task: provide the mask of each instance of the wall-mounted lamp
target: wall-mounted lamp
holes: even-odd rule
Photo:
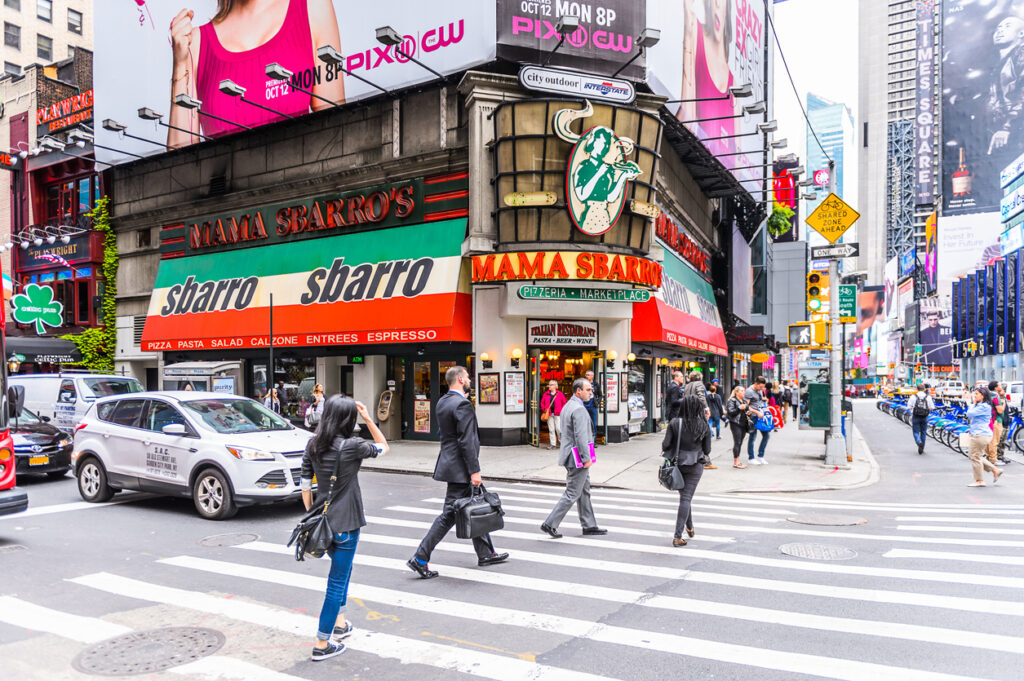
[[[490,358],[488,353],[484,352],[480,354],[481,365],[483,369],[491,369],[493,366],[493,362]]]
[[[627,363],[631,363],[635,362],[636,358],[636,354],[632,352],[630,352],[627,356]]]
[[[520,368],[520,360],[522,356],[522,350],[518,348],[514,348],[511,352],[511,358],[510,362],[512,367],[516,369]]]
[[[11,373],[17,373],[21,365],[24,358],[23,356],[16,354],[12,354],[7,361],[8,368]]]
[[[606,352],[607,366],[608,368],[614,370],[615,368],[615,362],[617,358],[617,352],[614,350],[610,350]]]
[[[662,366],[667,366],[669,363],[669,359],[666,357],[662,357],[664,358],[661,358],[660,362]]]

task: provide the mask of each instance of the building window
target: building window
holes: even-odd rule
[[[16,76],[21,74],[21,67],[15,64],[8,62],[4,62],[4,75],[11,75]]]
[[[11,23],[5,22],[4,25],[4,42],[5,46],[20,50],[20,27]]]
[[[52,60],[52,39],[42,35],[37,35],[37,57],[48,62]]]
[[[4,0],[4,7],[15,10],[20,12],[20,0]]]
[[[72,9],[68,9],[68,30],[81,36],[82,32],[83,16],[81,12]]]
[[[37,0],[37,17],[47,22],[52,22],[52,0]]]
[[[147,248],[151,247],[151,230],[147,228],[147,229],[136,230],[137,240],[136,238],[138,248]]]

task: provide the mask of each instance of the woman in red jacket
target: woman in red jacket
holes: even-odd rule
[[[559,429],[560,416],[562,409],[567,402],[567,398],[559,389],[558,382],[553,380],[548,383],[548,390],[543,394],[540,404],[542,414],[545,415],[549,433],[549,449],[556,449],[558,445],[557,442],[557,433]]]

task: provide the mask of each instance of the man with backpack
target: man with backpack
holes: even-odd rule
[[[768,462],[764,457],[766,447],[770,433],[774,427],[773,420],[763,396],[766,385],[766,379],[758,375],[750,387],[746,390],[744,399],[748,402],[748,415],[751,420],[750,435],[748,441],[748,463],[752,465],[764,465]],[[754,441],[759,431],[762,437],[756,459],[754,452]]]
[[[911,422],[914,439],[918,447],[918,454],[923,456],[927,432],[927,418],[935,407],[934,401],[929,394],[929,386],[926,382],[918,385],[918,391],[908,399],[907,406],[911,414]]]

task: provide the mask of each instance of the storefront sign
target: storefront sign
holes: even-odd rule
[[[34,284],[28,284],[23,293],[16,295],[12,298],[12,315],[15,321],[21,324],[34,324],[37,334],[41,335],[45,333],[44,326],[57,327],[63,325],[63,303],[53,300],[54,292],[53,287]]]
[[[561,109],[555,113],[552,125],[557,137],[573,145],[566,172],[566,203],[573,223],[582,233],[594,236],[603,234],[611,229],[621,214],[626,198],[626,183],[642,174],[640,166],[634,160],[627,160],[633,153],[636,142],[626,137],[620,137],[610,128],[600,125],[589,127],[583,122],[584,133],[578,134],[570,128],[574,121],[592,116],[594,111],[588,99],[583,109]]]
[[[619,410],[619,374],[614,372],[609,372],[604,375],[605,381],[605,401],[606,411],[610,413],[617,413]]]
[[[287,347],[449,341],[468,341],[471,336],[470,293],[459,288],[464,259],[460,255],[466,220],[459,219],[395,228],[390,230],[326,237],[316,250],[303,243],[285,243],[265,248],[237,250],[161,261],[146,321],[142,347],[144,351],[268,348],[271,295],[273,295],[274,346]]]
[[[79,123],[92,121],[93,115],[93,90],[86,91],[37,110],[37,135],[44,136],[73,126]]]
[[[527,320],[527,344],[531,346],[558,346],[598,348],[598,322],[594,321],[536,320]]]
[[[599,76],[532,65],[521,67],[519,74],[519,81],[524,88],[553,94],[586,97],[596,97],[605,101],[624,104],[632,103],[635,99],[635,88],[630,81],[603,76]]]
[[[427,434],[431,432],[431,402],[427,399],[416,399],[414,402],[414,432]]]
[[[710,273],[710,254],[702,248],[691,238],[670,218],[669,218],[663,210],[655,222],[656,237],[662,242],[664,246],[679,254],[699,271],[704,274]]]
[[[68,269],[40,256],[49,255],[58,256],[63,258],[72,265],[91,261],[90,234],[85,234],[72,238],[68,244],[59,243],[51,244],[44,243],[40,246],[31,245],[26,249],[16,249],[17,265],[18,271],[24,271],[44,269]]]
[[[204,217],[183,225],[169,225],[163,230],[174,234],[162,234],[165,250],[170,247],[181,255],[188,255],[261,245],[270,245],[302,239],[379,229],[397,225],[423,222],[423,180],[417,179],[302,200],[250,208],[226,214]]]
[[[576,287],[543,286],[522,285],[518,292],[520,298],[527,299],[561,300],[572,301],[603,302],[645,302],[650,299],[651,295],[650,291],[643,289],[603,289]]]
[[[513,371],[504,373],[504,389],[505,413],[525,413],[525,372],[519,372]]]
[[[0,168],[12,171],[16,169],[17,158],[6,152],[0,152]]]
[[[524,252],[491,254],[474,256],[472,278],[473,283],[524,280],[579,280],[621,282],[656,288],[660,287],[662,282],[662,269],[658,263],[643,258],[618,254],[571,251],[532,251]]]

